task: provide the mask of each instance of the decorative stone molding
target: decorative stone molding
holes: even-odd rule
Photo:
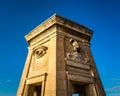
[[[67,72],[67,76],[68,80],[80,82],[85,83],[93,83],[94,82],[94,78],[90,76],[83,76],[80,74],[79,73]]]
[[[41,33],[45,30],[49,28],[50,27],[55,24],[56,20],[55,22],[55,15],[52,16],[38,26],[34,29],[28,34],[25,36],[26,40],[29,41],[30,40]]]
[[[69,66],[70,66],[80,69],[90,70],[90,65],[86,64],[83,64],[79,62],[75,62],[71,60],[67,59],[66,60],[66,65]]]
[[[38,47],[38,48],[34,50],[33,54],[35,57],[37,59],[41,57],[46,54],[46,50],[49,49],[45,46],[42,46]]]
[[[69,29],[71,29],[78,32],[78,34],[83,34],[87,36],[89,37],[87,38],[90,38],[92,34],[92,30],[91,30],[86,27],[82,25],[72,21],[63,17],[56,14],[55,14],[49,18],[37,27],[24,37],[27,39],[25,40],[29,41],[35,37],[40,34],[45,30],[49,28],[54,25],[61,25]]]

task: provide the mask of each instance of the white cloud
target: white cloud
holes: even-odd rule
[[[120,85],[120,78],[113,78],[112,80],[113,84],[118,85]]]
[[[110,95],[106,95],[109,96],[120,96],[120,94],[108,94]]]
[[[106,91],[109,92],[113,92],[120,91],[120,85],[116,86],[118,85],[111,87],[112,88],[107,88]]]
[[[111,83],[113,86],[109,88],[106,88],[105,90],[107,94],[107,96],[120,96],[120,78],[113,78]]]
[[[5,81],[8,83],[9,83],[13,82],[10,80]]]
[[[116,81],[120,81],[120,78],[114,78],[111,80]]]

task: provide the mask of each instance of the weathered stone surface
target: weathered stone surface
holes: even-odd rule
[[[90,65],[86,64],[82,64],[81,62],[77,62],[72,60],[66,60],[66,65],[69,66],[75,67],[83,69],[90,70]]]
[[[74,74],[68,74],[68,79],[74,81],[79,82],[84,84],[84,83],[88,84],[89,83],[93,83],[94,82],[94,78],[88,77],[83,76]]]
[[[76,93],[80,95],[81,96],[105,96],[105,94],[97,69],[95,65],[94,60],[91,54],[90,47],[90,41],[92,33],[92,31],[86,27],[77,23],[55,14],[30,32],[25,37],[29,45],[28,48],[28,55],[26,61],[21,79],[18,90],[16,95],[19,96],[70,96],[74,93]]]

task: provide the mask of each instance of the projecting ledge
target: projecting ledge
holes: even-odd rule
[[[26,78],[26,84],[32,84],[42,82],[46,80],[47,73],[42,73],[44,74],[37,75],[32,77]]]
[[[90,70],[90,65],[88,64],[82,64],[81,62],[77,62],[73,60],[66,59],[66,65],[69,66],[81,68],[83,69]]]
[[[93,83],[94,82],[94,78],[92,76],[90,77],[91,76],[87,77],[89,76],[84,76],[76,74],[74,74],[70,72],[68,72],[67,75],[68,80],[74,81],[82,83]]]

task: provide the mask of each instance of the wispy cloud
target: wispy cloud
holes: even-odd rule
[[[107,94],[107,96],[120,96],[120,78],[113,78],[111,84],[112,82],[113,86],[109,88],[106,88],[105,90]]]
[[[12,80],[9,79],[4,81],[3,80],[1,81],[0,82],[1,87],[3,85],[7,85],[12,83]]]
[[[120,96],[120,94],[108,94],[110,95],[106,95],[109,96]]]
[[[114,78],[111,80],[116,81],[120,81],[120,78]]]
[[[106,91],[109,92],[113,92],[120,91],[120,85],[118,86],[114,86],[111,88],[107,88]]]
[[[8,79],[7,81],[6,79],[6,86],[10,86],[12,81],[13,80]]]
[[[5,81],[8,83],[9,83],[13,82],[10,80]]]
[[[112,81],[114,84],[119,85],[120,85],[120,78],[113,78]]]

